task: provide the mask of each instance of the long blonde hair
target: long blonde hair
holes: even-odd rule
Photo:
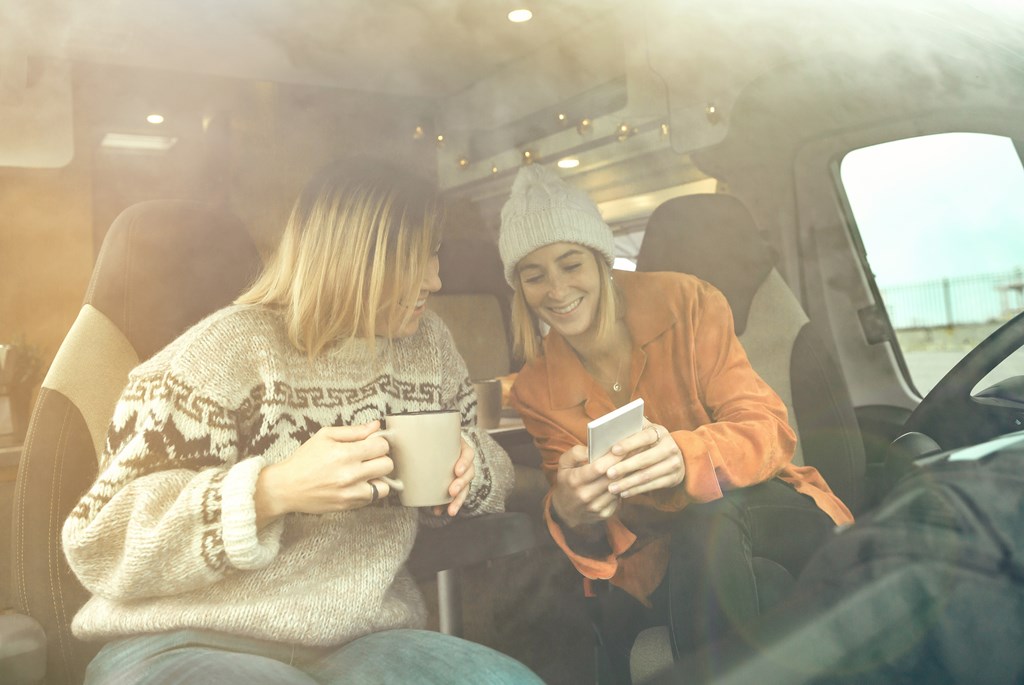
[[[333,341],[359,337],[373,341],[378,314],[385,313],[391,323],[403,323],[412,311],[407,305],[417,299],[428,261],[440,242],[444,208],[433,185],[387,164],[365,161],[336,163],[320,171],[305,186],[294,205],[277,250],[260,277],[236,302],[242,304],[261,304],[277,308],[284,313],[289,341],[312,358]]]
[[[543,354],[543,350],[540,324],[536,316],[527,303],[523,292],[522,281],[517,271],[515,280],[511,319],[513,334],[513,344],[514,354],[527,362]],[[599,298],[596,319],[598,340],[603,340],[612,333],[617,320],[624,312],[624,303],[611,277],[611,270],[602,254],[587,247],[596,260],[599,277]]]

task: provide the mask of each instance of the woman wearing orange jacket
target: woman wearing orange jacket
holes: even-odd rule
[[[613,669],[628,683],[628,649],[638,631],[652,624],[669,625],[677,656],[756,616],[770,599],[764,595],[786,587],[833,525],[852,522],[852,516],[814,467],[792,465],[795,440],[782,399],[754,372],[733,330],[732,314],[723,295],[705,282],[685,274],[612,272],[612,233],[589,198],[545,168],[535,165],[521,169],[503,211],[499,245],[507,279],[514,289],[513,320],[517,351],[527,359],[510,396],[539,448],[551,486],[543,512],[553,538],[587,579],[608,579],[612,586],[602,631]],[[586,448],[588,422],[638,397],[645,399],[646,426],[591,463]]]

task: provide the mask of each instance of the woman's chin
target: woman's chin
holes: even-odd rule
[[[591,327],[589,322],[584,322],[580,316],[572,319],[562,320],[546,318],[545,321],[551,329],[563,337],[567,339],[578,337],[586,333]]]
[[[420,326],[420,315],[414,314],[411,318],[398,328],[398,330],[394,333],[394,337],[399,338],[412,336],[417,332]]]

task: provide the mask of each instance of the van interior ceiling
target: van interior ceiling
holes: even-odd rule
[[[796,247],[778,240],[795,211],[783,192],[789,174],[763,164],[782,157],[753,151],[842,129],[845,116],[890,118],[894,93],[902,109],[941,93],[965,60],[985,59],[973,81],[957,76],[955,98],[967,91],[978,108],[998,117],[1002,85],[991,79],[1019,77],[1021,56],[1004,48],[1016,27],[988,23],[984,3],[976,3],[965,19],[956,0],[893,4],[875,0],[839,4],[804,0],[752,3],[729,0],[699,7],[669,0],[635,2],[559,0],[546,3],[543,18],[525,30],[483,4],[467,0],[356,2],[135,2],[108,0],[85,4],[63,0],[52,4],[7,3],[1,11],[4,50],[0,51],[0,167],[17,197],[38,199],[8,213],[10,222],[45,227],[93,255],[113,217],[131,202],[154,197],[186,197],[225,203],[240,215],[264,252],[273,244],[300,181],[328,159],[355,151],[395,158],[434,176],[450,195],[476,205],[479,228],[492,234],[514,170],[525,161],[579,160],[567,173],[597,201],[614,228],[637,229],[662,199],[692,192],[733,191],[751,205],[771,205],[760,226],[779,245],[785,275],[799,288]],[[64,311],[47,330],[25,330],[51,353],[77,307],[73,296],[35,302]],[[90,262],[68,256],[63,292],[81,292]],[[42,204],[62,206],[60,226],[36,215]],[[36,280],[15,265],[9,272],[18,284]],[[40,249],[17,241],[6,254]],[[45,282],[34,291],[54,294]]]

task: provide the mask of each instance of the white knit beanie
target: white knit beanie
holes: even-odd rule
[[[507,282],[514,287],[515,269],[521,259],[536,249],[556,242],[570,242],[590,247],[602,255],[610,267],[614,260],[612,230],[602,219],[596,206],[584,192],[568,184],[549,169],[537,164],[521,167],[513,183],[510,197],[502,208],[499,238],[499,248]]]

